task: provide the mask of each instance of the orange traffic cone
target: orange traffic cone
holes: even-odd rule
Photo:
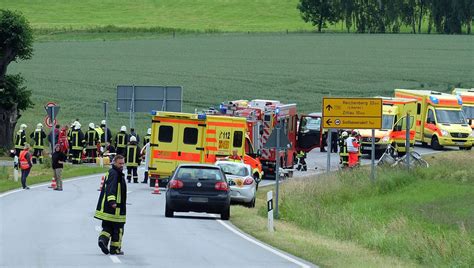
[[[50,188],[56,189],[56,187],[57,187],[55,178],[53,176],[51,186],[47,187]]]
[[[155,179],[155,183],[154,192],[153,190],[152,194],[161,194],[159,188],[159,184],[158,179]]]
[[[103,187],[105,179],[105,176],[102,176],[101,180],[100,189],[99,187],[98,191],[101,191]]]

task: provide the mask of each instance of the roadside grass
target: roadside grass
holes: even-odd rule
[[[414,171],[378,169],[376,184],[372,185],[368,171],[364,168],[350,172],[339,172],[328,175],[291,180],[281,186],[280,214],[281,218],[277,223],[277,232],[272,236],[266,232],[266,203],[264,190],[260,191],[257,209],[232,208],[232,222],[245,231],[270,244],[322,266],[339,267],[380,266],[408,266],[413,265],[470,267],[474,266],[474,177],[471,171],[474,152],[451,152],[427,157],[432,167],[425,169],[418,169]],[[276,238],[283,235],[289,239],[294,235],[305,238],[289,244]],[[344,244],[352,246],[343,250],[335,245]],[[353,249],[368,251],[369,255],[360,254]],[[337,262],[331,258],[331,253],[340,256]],[[307,247],[315,247],[316,254],[307,251]],[[253,221],[259,222],[260,228],[249,223]],[[324,246],[328,241],[332,243],[332,247]],[[294,229],[283,229],[287,225]],[[359,259],[362,255],[365,259]],[[383,260],[377,258],[389,258]]]
[[[57,118],[60,124],[69,123],[78,117],[84,128],[91,122],[99,123],[103,116],[103,100],[109,100],[109,125],[114,134],[123,125],[129,126],[129,113],[116,110],[116,85],[182,85],[184,89],[183,98],[183,112],[191,112],[211,106],[217,107],[222,101],[240,99],[276,99],[286,103],[297,103],[299,113],[321,111],[321,101],[324,96],[351,97],[392,96],[394,88],[420,89],[425,88],[447,92],[453,87],[474,87],[472,55],[474,51],[471,36],[419,35],[293,34],[196,34],[177,35],[176,39],[169,35],[157,39],[145,40],[35,42],[35,54],[31,60],[12,63],[9,67],[9,73],[22,73],[26,80],[26,85],[32,92],[32,101],[36,104],[34,108],[24,112],[18,124],[25,123],[29,126],[27,133],[32,132],[36,124],[43,121],[45,114],[43,106],[51,100],[62,106]],[[135,128],[142,137],[150,125],[150,115],[137,112]]]
[[[27,179],[27,185],[31,186],[32,185],[44,182],[50,182],[53,176],[53,171],[50,165],[45,160],[45,164],[38,164],[34,165]],[[97,166],[88,166],[82,165],[78,166],[69,164],[65,164],[62,175],[63,179],[100,173],[104,173],[109,169],[105,167],[102,168]],[[0,193],[19,188],[21,188],[21,170],[19,173],[18,182],[14,182],[13,167],[9,166],[0,166]]]

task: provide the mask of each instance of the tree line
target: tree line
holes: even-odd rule
[[[472,17],[474,12],[474,0],[300,0],[297,7],[299,10],[304,21],[312,23],[316,28],[318,32],[329,25],[333,25],[337,23],[344,23],[347,32],[354,31],[358,33],[399,33],[402,26],[408,27],[413,34],[420,33],[427,27],[427,34],[434,32],[445,34],[462,34],[464,28],[464,33],[471,34]]]

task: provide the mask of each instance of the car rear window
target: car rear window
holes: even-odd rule
[[[219,169],[214,168],[202,167],[182,167],[177,170],[177,172],[175,177],[176,179],[191,180],[214,180],[218,181],[223,180],[222,174]]]
[[[217,165],[219,165],[224,173],[226,174],[238,176],[247,176],[250,174],[245,166],[237,165],[229,163],[221,163]]]

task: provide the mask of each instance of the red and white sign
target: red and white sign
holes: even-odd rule
[[[52,128],[53,124],[53,122],[51,122],[51,118],[49,116],[45,116],[44,120],[44,124],[49,128]],[[55,118],[54,122],[55,126],[57,124],[57,120]]]

